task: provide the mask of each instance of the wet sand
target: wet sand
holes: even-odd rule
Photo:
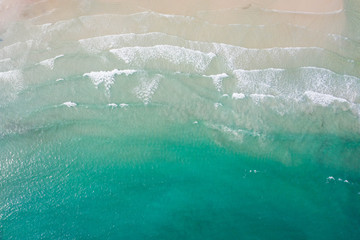
[[[342,0],[319,0],[315,2],[308,0],[299,1],[295,0],[228,0],[224,1],[208,0],[199,0],[195,1],[187,0],[182,1],[150,0],[63,0],[3,0],[0,4],[0,33],[6,32],[7,27],[16,22],[29,19],[34,24],[46,24],[76,18],[80,16],[106,14],[121,14],[125,15],[142,12],[155,12],[173,15],[190,16],[204,23],[219,24],[226,27],[241,26],[251,26],[247,31],[247,37],[238,42],[231,40],[235,38],[220,34],[209,40],[249,47],[263,48],[275,46],[312,46],[324,44],[324,39],[317,37],[318,33],[327,34],[343,35],[345,24],[344,4]],[[267,38],[257,36],[257,28],[265,26],[280,26],[284,27],[277,27],[275,32],[269,29]],[[205,40],[209,33],[195,31],[188,38],[196,40]],[[302,31],[313,32],[314,37],[298,41],[293,39],[303,35]],[[183,32],[186,27],[177,30]],[[154,29],[161,27],[156,25]],[[298,28],[295,32],[292,28]]]
[[[292,0],[267,0],[263,1],[259,1],[259,5],[272,10],[277,11],[290,12],[302,14],[300,13],[317,14],[330,13],[335,13],[343,10],[344,5],[342,0],[319,0],[315,1],[311,0],[304,0],[300,1]]]
[[[231,8],[241,8],[246,9],[252,6],[263,8],[276,11],[282,11],[316,13],[327,13],[342,10],[343,6],[343,0],[319,0],[315,2],[311,0],[305,0],[301,1],[293,0],[231,0],[224,1],[210,0],[203,0],[193,1],[189,0],[181,1],[166,1],[162,0],[148,1],[141,1],[137,0],[130,2],[136,5],[151,9],[161,11],[174,11],[179,13],[185,11],[190,12],[200,10],[215,10]],[[99,0],[102,2],[112,3],[127,2],[121,0]]]
[[[197,15],[197,11],[207,11],[227,9],[242,9],[246,10],[252,8],[260,8],[268,11],[283,12],[289,12],[297,14],[328,14],[337,13],[343,10],[344,5],[342,0],[319,0],[315,2],[311,0],[305,0],[301,1],[293,0],[242,0],[238,1],[234,0],[221,1],[211,0],[200,0],[194,1],[190,0],[178,1],[154,0],[150,1],[134,0],[136,1],[122,0],[84,0],[80,1],[68,0],[4,0],[0,2],[0,23],[3,24],[12,22],[19,18],[35,17],[44,14],[53,9],[63,9],[75,13],[76,6],[80,6],[84,11],[91,9],[93,5],[102,5],[103,9],[116,6],[116,11],[130,11],[149,10],[163,13],[174,14],[188,15],[192,16]]]

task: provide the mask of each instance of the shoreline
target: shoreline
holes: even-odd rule
[[[114,14],[127,15],[146,11],[164,14],[186,16],[193,17],[207,23],[227,26],[239,24],[247,25],[251,26],[284,24],[308,29],[310,31],[320,32],[328,34],[341,34],[345,28],[345,17],[344,4],[343,0],[317,0],[315,3],[311,0],[303,0],[299,3],[298,0],[228,0],[221,2],[214,0],[185,0],[181,2],[170,2],[166,0],[49,0],[0,0],[0,33],[3,34],[9,26],[19,21],[30,21],[34,24],[46,24],[79,17],[87,15]],[[262,44],[260,40],[254,43],[254,38],[249,37],[243,39],[242,43],[250,47],[257,46],[261,48],[270,44]],[[276,46],[280,45],[286,41],[272,34],[272,38]],[[215,38],[220,42],[226,42],[226,36],[219,36]]]
[[[65,0],[61,1],[57,0],[2,0],[0,3],[0,26],[7,22],[22,18],[26,19],[30,15],[40,15],[50,9],[59,8],[69,8],[78,5],[79,8],[85,8],[91,5],[116,5],[120,7],[130,8],[147,9],[164,13],[178,14],[185,15],[194,15],[198,11],[212,11],[228,9],[241,9],[246,10],[253,7],[272,12],[281,13],[306,14],[335,14],[344,10],[344,4],[343,0],[318,0],[315,2],[311,0],[304,0],[300,1],[296,0],[228,0],[221,2],[214,0],[185,0],[180,3],[175,3],[164,0],[154,0],[150,1],[136,0],[100,0],[84,1]]]
[[[343,0],[317,0],[316,2],[311,0],[304,0],[300,1],[292,0],[272,0],[273,4],[272,2],[269,6],[273,9],[270,9],[275,12],[293,13],[308,14],[332,14],[340,12],[344,10],[344,5]]]

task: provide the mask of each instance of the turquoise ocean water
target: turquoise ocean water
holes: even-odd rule
[[[345,21],[337,26],[320,25],[327,21],[340,22],[338,14],[308,16],[313,24],[305,27],[283,22],[289,13],[275,13],[256,8],[198,12],[197,16],[170,15],[151,11],[118,12],[111,7],[102,9],[89,1],[82,1],[84,10],[76,16],[63,16],[55,21],[50,15],[60,14],[56,9],[39,16],[14,23],[1,33],[0,52],[0,239],[268,239],[360,239],[360,56],[359,7],[356,2],[346,1]],[[222,24],[214,21],[224,14],[238,17]]]

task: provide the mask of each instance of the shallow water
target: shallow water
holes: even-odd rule
[[[357,239],[360,233],[360,121],[360,33],[358,29],[360,7],[356,1],[345,1],[345,10],[331,14],[310,14],[269,11],[256,5],[220,9],[197,5],[193,8],[161,5],[145,6],[137,2],[130,4],[108,1],[69,1],[65,3],[42,1],[28,5],[19,19],[7,24],[0,36],[0,126],[0,239],[304,239]]]

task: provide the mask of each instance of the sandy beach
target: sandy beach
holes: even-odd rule
[[[155,10],[176,11],[181,12],[185,10],[187,11],[208,10],[215,10],[231,8],[248,8],[252,6],[263,8],[276,11],[283,11],[305,13],[327,13],[342,10],[343,6],[343,0],[320,0],[316,1],[308,0],[299,1],[295,0],[234,0],[219,1],[213,0],[199,0],[195,1],[187,0],[179,2],[173,1],[156,0],[154,1],[141,1],[137,0],[135,1],[131,1],[132,4],[139,5],[143,7]],[[99,0],[102,2],[114,3],[127,2],[122,0]]]
[[[102,14],[129,14],[147,11],[148,12],[153,12],[194,17],[210,23],[228,25],[238,24],[259,26],[269,24],[267,23],[298,26],[313,31],[318,31],[331,34],[341,34],[344,28],[345,17],[343,9],[344,5],[342,0],[319,0],[315,2],[310,0],[299,1],[295,0],[242,0],[238,1],[234,0],[219,1],[213,0],[200,0],[194,1],[188,0],[180,1],[150,0],[145,1],[139,0],[132,1],[126,0],[83,0],[79,1],[71,0],[4,0],[0,2],[0,32],[4,32],[8,26],[20,20],[33,19],[36,24],[52,23],[85,15]],[[253,42],[252,38],[248,41]],[[260,43],[257,47],[261,47]]]
[[[242,0],[238,1],[234,0],[219,1],[213,0],[196,0],[198,1],[185,0],[180,2],[176,1],[155,0],[151,1],[145,1],[137,0],[133,1],[125,0],[84,0],[80,1],[68,0],[63,1],[55,0],[2,0],[0,3],[0,24],[2,25],[20,18],[33,17],[46,13],[50,9],[58,8],[70,9],[77,5],[81,6],[85,8],[92,4],[117,5],[119,11],[123,11],[123,9],[146,9],[163,13],[187,15],[196,15],[197,11],[210,10],[233,9],[240,8],[247,9],[256,7],[271,11],[282,12],[288,12],[302,14],[327,14],[336,13],[343,10],[343,0],[319,0],[315,2],[311,0],[305,0],[301,1],[293,0]]]
[[[269,9],[274,11],[300,13],[298,14],[305,13],[321,14],[328,13],[335,13],[343,10],[344,5],[342,0],[316,0],[318,1],[306,0],[299,1],[293,0],[266,0],[262,1],[253,1],[258,2],[259,6]]]

